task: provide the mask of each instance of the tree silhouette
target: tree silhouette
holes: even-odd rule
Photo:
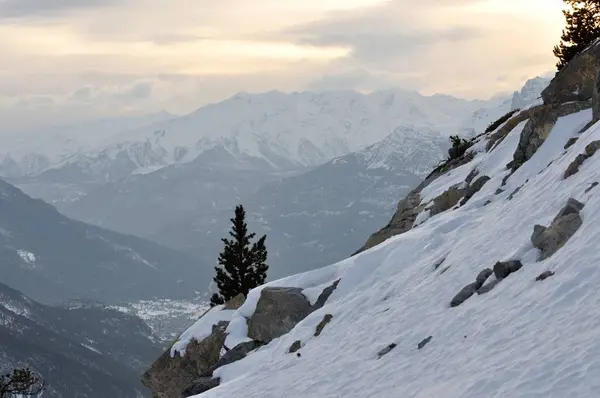
[[[11,372],[0,374],[0,398],[8,398],[14,396],[31,396],[40,394],[45,389],[45,381],[42,376],[27,367],[25,368],[14,368]]]
[[[235,217],[229,220],[233,223],[229,236],[233,239],[223,238],[224,248],[218,259],[219,266],[215,267],[216,275],[213,279],[220,291],[211,297],[211,306],[219,305],[242,293],[245,297],[251,289],[264,283],[266,279],[268,268],[267,262],[266,235],[251,245],[249,241],[255,237],[255,233],[248,233],[247,225],[245,221],[245,209],[240,205],[235,208]]]
[[[563,11],[566,22],[566,26],[562,33],[560,44],[554,47],[553,53],[559,60],[556,65],[559,71],[579,53],[583,50],[593,41],[600,36],[600,0],[563,0],[570,8]]]

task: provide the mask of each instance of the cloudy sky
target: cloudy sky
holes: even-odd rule
[[[366,91],[396,87],[415,89],[425,94],[444,93],[469,98],[484,98],[519,87],[527,78],[553,71],[555,62],[551,51],[563,28],[562,0],[192,0],[0,0],[0,116],[5,126],[60,122],[80,118],[166,110],[176,113],[188,112],[203,104],[220,100],[239,91],[354,89]]]

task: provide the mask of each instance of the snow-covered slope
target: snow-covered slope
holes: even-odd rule
[[[418,226],[356,256],[324,268],[273,282],[266,286],[296,286],[304,289],[308,298],[341,277],[339,284],[325,305],[301,321],[291,331],[235,363],[218,368],[212,376],[219,377],[221,385],[199,396],[204,397],[305,397],[332,398],[346,397],[461,398],[500,397],[596,397],[600,389],[600,320],[597,309],[600,298],[600,255],[595,245],[600,239],[600,192],[596,186],[600,178],[600,154],[586,156],[577,173],[565,178],[565,171],[580,154],[600,145],[600,122],[578,134],[591,119],[593,113],[589,109],[560,118],[536,153],[510,175],[505,165],[512,161],[526,121],[520,124],[493,150],[485,152],[486,139],[474,144],[475,159],[435,179],[420,193],[424,204],[465,180],[474,169],[491,179],[462,206],[454,207],[430,217],[420,216]],[[574,235],[551,256],[541,261],[531,239],[536,224],[548,226],[571,197],[585,205],[579,214],[583,222]],[[450,300],[483,270],[507,260],[521,260],[523,267],[504,278],[488,294],[474,295],[457,307],[450,308]],[[246,321],[254,312],[263,286],[252,290],[243,306],[232,314],[226,344],[229,348],[246,339]],[[318,338],[314,336],[315,326],[329,313],[333,316]],[[298,356],[287,351],[296,340],[302,341]],[[536,281],[536,277],[548,269],[556,274],[543,281]],[[567,149],[563,148],[572,136],[579,139]],[[493,274],[486,285],[496,278]]]

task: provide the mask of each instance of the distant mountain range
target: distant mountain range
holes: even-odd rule
[[[186,116],[171,118],[122,131],[69,155],[63,155],[49,166],[24,174],[9,173],[0,164],[0,174],[11,174],[9,180],[30,195],[50,202],[68,216],[109,229],[146,238],[191,253],[208,269],[212,268],[233,207],[242,202],[250,214],[251,228],[267,232],[273,276],[280,276],[319,266],[349,255],[364,238],[364,230],[371,230],[388,218],[398,198],[420,181],[445,153],[449,134],[474,135],[515,106],[537,100],[545,80],[535,79],[513,95],[485,101],[468,101],[444,95],[424,96],[412,91],[392,90],[366,95],[354,92],[239,94],[220,103],[207,106]]]
[[[204,269],[192,258],[176,251],[136,237],[120,234],[67,218],[50,205],[40,200],[31,198],[15,187],[0,179],[0,271],[2,282],[20,290],[35,299],[47,303],[56,303],[78,296],[112,303],[156,297],[185,298],[193,297],[196,289],[212,276],[212,270]]]
[[[128,398],[149,396],[149,392],[138,382],[141,371],[160,351],[160,347],[154,341],[149,328],[138,318],[99,306],[67,308],[45,306],[34,301],[19,292],[0,283],[0,370],[7,370],[16,366],[31,366],[45,378],[48,387],[42,396],[52,398],[82,397],[95,398]],[[6,269],[1,274],[6,276]]]

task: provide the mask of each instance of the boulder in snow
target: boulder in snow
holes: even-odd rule
[[[592,142],[585,147],[584,153],[578,155],[571,163],[567,168],[564,174],[564,179],[566,179],[573,175],[577,173],[582,164],[589,158],[593,156],[600,147],[600,141],[598,140]]]
[[[465,191],[464,189],[459,189],[458,186],[452,186],[434,199],[433,204],[430,209],[430,215],[433,216],[437,214],[441,213],[454,207],[464,195]]]
[[[543,272],[539,275],[537,276],[535,280],[538,281],[542,281],[555,274],[554,272],[548,270]]]
[[[378,354],[378,358],[380,358],[387,354],[394,349],[397,345],[395,343],[391,343],[393,344],[390,344],[386,347],[384,349],[380,350]]]
[[[338,279],[330,286],[324,289],[322,293],[319,296],[314,306],[313,305],[313,310],[315,310],[319,309],[324,306],[324,305],[328,299],[337,287],[340,281],[340,279]]]
[[[420,349],[424,348],[426,344],[427,345],[432,339],[432,336],[429,336],[423,340],[419,343],[418,342],[417,348]]]
[[[248,321],[248,335],[251,339],[266,343],[287,333],[299,322],[312,312],[313,308],[308,300],[302,293],[302,289],[290,287],[267,287],[262,290],[254,313]]]
[[[220,367],[225,366],[240,360],[246,357],[248,353],[262,346],[263,344],[259,342],[255,341],[250,341],[241,343],[229,350],[218,360],[216,364],[200,375],[203,376],[212,376],[213,372]]]
[[[293,353],[297,351],[301,348],[302,343],[300,340],[296,340],[290,347],[288,351],[289,353]]]
[[[554,219],[549,227],[545,227],[540,225],[535,225],[531,240],[532,244],[541,251],[540,260],[543,260],[551,256],[562,247],[579,228],[583,224],[579,212],[585,205],[572,198],[570,198],[565,206]]]
[[[504,279],[505,278],[512,273],[518,271],[523,266],[520,260],[512,260],[505,262],[498,262],[494,265],[493,270],[495,275],[498,280]]]

